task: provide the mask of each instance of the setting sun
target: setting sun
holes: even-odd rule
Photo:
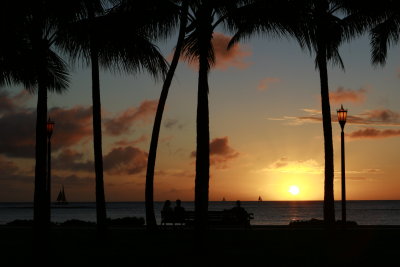
[[[300,192],[300,190],[298,186],[294,185],[290,186],[290,187],[288,191],[289,192],[293,195],[298,195]]]

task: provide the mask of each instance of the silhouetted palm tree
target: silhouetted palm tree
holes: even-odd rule
[[[54,44],[61,28],[74,18],[76,11],[76,1],[36,1],[19,0],[2,2],[3,15],[2,20],[2,29],[15,29],[19,32],[10,35],[11,39],[4,38],[2,42],[16,41],[7,47],[9,48],[15,45],[15,51],[2,58],[10,63],[9,56],[16,55],[17,60],[8,66],[3,74],[7,82],[21,81],[29,90],[38,94],[37,105],[36,138],[35,155],[36,162],[35,167],[34,212],[34,223],[37,228],[44,229],[48,227],[50,222],[50,199],[46,190],[46,173],[47,139],[46,125],[47,119],[47,91],[61,92],[68,87],[68,69],[66,63],[57,53]]]
[[[100,230],[106,228],[106,212],[103,173],[102,142],[99,66],[115,71],[137,72],[143,69],[147,70],[155,77],[166,72],[167,66],[165,60],[151,41],[153,37],[153,18],[151,1],[147,1],[145,5],[137,3],[136,15],[130,8],[128,1],[122,1],[109,12],[105,14],[100,1],[94,1],[82,0],[85,5],[87,13],[78,21],[69,27],[60,41],[60,45],[68,52],[74,60],[83,59],[92,66],[92,90],[93,112],[93,128],[96,182],[96,198],[97,224]]]
[[[233,23],[238,29],[230,45],[241,39],[250,37],[255,32],[274,37],[280,37],[285,35],[295,37],[302,48],[307,48],[316,55],[315,63],[320,75],[324,141],[325,164],[324,209],[324,220],[328,223],[335,223],[335,218],[333,184],[334,174],[332,133],[327,64],[330,61],[344,69],[342,60],[339,54],[339,47],[344,41],[348,41],[365,30],[369,22],[367,18],[357,13],[357,7],[361,2],[347,6],[346,1],[324,0],[271,0],[267,1],[261,0],[254,0],[252,4],[242,11]]]
[[[373,10],[375,12],[368,12],[372,10],[367,10],[368,15],[372,16],[380,22],[372,28],[370,32],[371,40],[371,51],[372,61],[374,64],[378,64],[385,65],[387,57],[387,51],[390,46],[398,43],[400,38],[400,2],[395,0],[387,0],[383,1],[380,1],[378,6],[374,5]]]
[[[189,15],[190,23],[187,30],[188,34],[184,41],[183,53],[184,57],[190,62],[194,61],[198,63],[199,70],[198,85],[197,110],[197,121],[196,125],[197,131],[196,154],[195,202],[195,223],[196,229],[204,229],[207,225],[208,199],[210,161],[209,148],[210,137],[209,130],[209,118],[208,95],[209,89],[208,80],[208,76],[210,69],[215,62],[214,49],[212,43],[213,33],[216,27],[223,23],[227,23],[229,16],[233,14],[243,1],[231,0],[194,0],[189,3],[190,10]]]
[[[180,25],[177,43],[175,49],[173,57],[168,71],[164,81],[156,112],[152,133],[147,164],[146,182],[145,191],[146,222],[147,229],[154,229],[156,226],[156,222],[154,210],[154,174],[158,142],[162,119],[163,113],[169,90],[174,74],[178,64],[184,41],[187,23],[188,9],[188,1],[182,1],[180,8],[176,10],[180,11]]]
[[[331,117],[331,113],[329,97],[328,72],[327,64],[330,62],[344,69],[343,63],[339,53],[339,47],[343,42],[348,41],[364,32],[368,24],[364,17],[356,13],[348,13],[351,11],[346,6],[346,1],[326,0],[308,0],[304,1],[299,1],[300,6],[294,8],[300,11],[299,15],[300,20],[295,22],[294,29],[294,33],[303,48],[305,44],[315,55],[315,66],[319,70],[320,78],[322,117],[323,126],[325,161],[324,209],[324,221],[328,224],[333,224],[335,221],[334,196],[334,164]]]

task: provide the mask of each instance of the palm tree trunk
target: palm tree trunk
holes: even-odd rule
[[[37,76],[38,95],[37,102],[36,134],[35,159],[35,178],[34,201],[34,222],[35,228],[45,230],[49,225],[49,212],[50,207],[47,202],[46,189],[46,169],[47,147],[47,133],[46,129],[47,113],[47,98],[46,75],[45,76],[46,68],[46,54],[44,44],[42,38],[42,23],[40,14],[40,11],[37,11],[34,22],[35,34],[33,41],[33,48],[36,52]]]
[[[106,212],[105,197],[103,175],[103,167],[102,144],[101,110],[100,88],[99,67],[98,54],[98,50],[92,36],[91,38],[90,47],[91,58],[92,74],[92,101],[93,105],[92,109],[93,115],[93,137],[94,153],[95,173],[96,195],[96,206],[97,226],[99,230],[104,230],[106,227]],[[94,14],[93,10],[89,6],[89,20],[92,20],[94,18]]]
[[[38,90],[37,109],[36,132],[36,139],[35,156],[36,160],[35,169],[35,179],[34,202],[34,218],[35,226],[42,228],[46,228],[49,223],[48,219],[49,209],[46,192],[46,160],[47,156],[46,135],[47,102],[47,88],[44,86],[42,81],[38,81]]]
[[[172,61],[166,77],[163,86],[159,101],[157,108],[152,134],[148,158],[146,178],[145,195],[146,221],[147,229],[155,229],[157,225],[154,210],[154,174],[159,135],[163,113],[169,90],[174,74],[178,64],[183,44],[187,22],[188,2],[184,0],[182,7],[182,11],[180,21],[180,28],[177,43]]]
[[[208,72],[209,70],[207,54],[207,47],[211,40],[211,35],[207,43],[207,35],[205,39],[204,36],[201,41],[202,42],[200,50],[199,63],[198,93],[197,114],[197,135],[196,158],[195,198],[195,224],[196,230],[204,230],[207,226],[208,199],[209,179],[210,156],[209,153],[209,142],[210,138],[209,129],[209,118],[208,95],[209,88],[208,83]]]
[[[333,152],[332,129],[331,120],[331,114],[329,97],[328,74],[327,69],[326,50],[325,45],[321,44],[319,46],[319,55],[318,64],[320,76],[321,90],[322,117],[323,123],[324,142],[325,160],[325,173],[324,196],[324,219],[325,223],[330,224],[335,224],[334,194],[334,165],[333,161],[334,157]]]

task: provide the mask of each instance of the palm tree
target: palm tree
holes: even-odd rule
[[[149,229],[153,229],[157,226],[154,211],[154,174],[158,141],[163,113],[169,90],[174,74],[178,64],[184,41],[187,23],[188,9],[188,1],[183,1],[180,7],[180,25],[177,43],[171,63],[164,81],[158,104],[155,118],[152,133],[147,164],[145,195],[146,219],[146,225]]]
[[[304,47],[304,43],[315,55],[315,67],[319,70],[320,78],[322,117],[323,126],[325,161],[324,209],[324,221],[328,224],[335,224],[334,196],[334,175],[332,129],[331,120],[331,113],[329,97],[328,70],[327,65],[329,61],[343,69],[344,65],[339,53],[339,47],[343,42],[348,41],[364,32],[369,23],[364,16],[351,9],[346,6],[346,1],[326,0],[307,0],[295,9],[300,11],[300,20],[294,25],[296,34],[300,44]]]
[[[315,66],[319,71],[320,79],[322,114],[324,141],[325,163],[324,208],[324,222],[331,224],[335,222],[334,198],[334,190],[333,183],[334,179],[333,150],[331,116],[329,96],[328,75],[327,65],[329,61],[345,69],[339,53],[339,48],[342,43],[362,33],[370,22],[366,17],[357,12],[356,6],[350,7],[346,1],[326,0],[313,0],[295,1],[291,0],[281,1],[266,1],[255,0],[248,8],[243,10],[233,23],[239,29],[229,44],[231,45],[240,39],[250,37],[254,32],[274,37],[289,36],[296,38],[303,49],[308,48],[310,52],[315,53]]]
[[[374,14],[368,13],[366,15],[370,15],[375,18],[379,22],[370,30],[371,44],[371,52],[372,60],[373,64],[378,64],[385,65],[387,57],[387,50],[390,45],[394,45],[398,43],[400,38],[400,2],[393,0],[380,1],[378,6],[374,4]],[[368,11],[371,9],[367,9],[367,13]]]
[[[213,32],[217,26],[228,23],[229,16],[233,15],[242,2],[247,1],[219,0],[194,0],[189,3],[190,10],[189,15],[189,19],[190,23],[187,32],[188,34],[184,41],[183,52],[184,57],[189,61],[197,61],[199,66],[197,108],[197,120],[196,127],[197,131],[196,152],[196,167],[195,190],[195,227],[199,230],[206,229],[207,223],[209,176],[210,161],[209,148],[210,137],[209,130],[209,119],[208,96],[209,89],[208,80],[208,74],[215,61],[214,49],[212,44]]]
[[[161,73],[166,73],[166,62],[158,50],[151,42],[150,29],[153,29],[148,20],[142,20],[147,12],[148,18],[152,18],[149,13],[152,5],[148,5],[146,10],[142,9],[137,10],[137,15],[141,12],[140,16],[133,16],[131,11],[127,11],[128,7],[127,2],[123,1],[114,7],[106,14],[99,1],[95,1],[83,0],[87,13],[78,21],[70,25],[59,42],[63,49],[68,52],[73,60],[84,59],[88,64],[91,63],[92,71],[93,128],[96,183],[96,199],[97,225],[100,230],[104,230],[106,226],[106,214],[103,171],[101,114],[99,71],[99,66],[116,71],[139,72],[142,68],[148,70],[155,78]],[[133,26],[128,30],[126,28],[130,26]]]
[[[76,13],[75,1],[35,1],[18,0],[2,3],[5,11],[2,23],[2,30],[8,28],[18,31],[7,38],[5,42],[15,41],[7,47],[15,49],[9,54],[1,58],[5,62],[2,80],[8,83],[21,82],[32,92],[37,92],[37,119],[36,123],[35,170],[34,209],[34,221],[36,229],[47,229],[50,222],[50,200],[46,186],[47,134],[46,130],[47,112],[47,91],[63,92],[68,86],[68,68],[63,59],[58,55],[54,45],[55,41],[58,37],[59,31],[68,21],[72,20]],[[11,56],[16,56],[16,61],[9,64],[12,60]],[[3,55],[8,52],[2,51]]]

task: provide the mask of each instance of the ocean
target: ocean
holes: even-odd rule
[[[254,213],[254,218],[251,222],[252,225],[287,225],[293,220],[309,220],[313,218],[318,219],[323,219],[323,201],[268,201],[258,202],[250,201],[248,202],[242,202],[242,206],[249,212]],[[400,200],[394,201],[347,201],[347,221],[355,221],[360,225],[400,225]],[[76,202],[61,206],[52,205],[52,222],[62,222],[72,219],[95,222],[96,218],[95,207],[95,203],[91,202]],[[24,220],[31,220],[33,217],[33,203],[0,203],[0,225],[17,219]],[[145,207],[144,202],[111,202],[107,204],[107,216],[112,218],[133,217],[145,217]],[[235,202],[224,201],[222,202],[209,202],[209,210],[219,210],[234,208]],[[160,223],[160,212],[164,202],[155,202],[155,210],[157,222]],[[337,201],[335,204],[337,221],[341,219],[341,202]],[[183,207],[187,210],[194,210],[194,202],[182,202]]]

